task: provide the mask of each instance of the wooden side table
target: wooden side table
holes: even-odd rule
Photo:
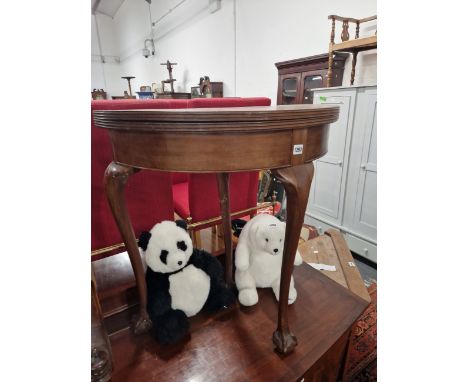
[[[288,204],[284,253],[281,275],[277,330],[273,334],[273,342],[280,353],[289,353],[297,344],[297,340],[289,328],[287,312],[289,288],[294,259],[314,171],[312,161],[324,155],[327,151],[329,124],[338,120],[339,108],[335,105],[289,105],[287,106],[193,109],[141,110],[104,110],[94,111],[94,120],[97,127],[107,128],[113,149],[114,159],[107,168],[104,179],[109,202],[130,258],[135,275],[139,294],[140,310],[135,332],[146,332],[151,325],[146,309],[147,302],[145,276],[135,236],[125,204],[124,192],[125,184],[130,176],[141,169],[190,172],[217,173],[224,232],[226,255],[226,283],[233,286],[232,245],[230,231],[229,172],[271,169],[284,185],[287,196]]]

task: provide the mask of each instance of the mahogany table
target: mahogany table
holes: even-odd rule
[[[233,286],[232,245],[230,231],[229,172],[270,169],[284,185],[288,202],[284,251],[281,275],[277,330],[273,334],[273,342],[280,353],[289,353],[297,344],[297,339],[289,328],[287,313],[289,289],[295,254],[303,221],[314,170],[312,161],[324,155],[327,151],[329,124],[338,120],[339,107],[326,105],[287,105],[268,107],[128,110],[101,110],[93,112],[95,126],[108,129],[115,159],[107,167],[104,178],[107,197],[130,258],[135,275],[140,300],[139,317],[135,329],[136,334],[150,330],[151,323],[146,310],[147,300],[144,270],[134,233],[125,204],[124,190],[127,179],[139,169],[147,169],[176,172],[190,172],[217,173],[218,185],[223,223],[226,254],[225,272],[228,285]]]

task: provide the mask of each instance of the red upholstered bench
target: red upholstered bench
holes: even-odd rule
[[[202,218],[218,217],[220,213],[215,174],[173,174],[155,171],[142,170],[130,178],[126,190],[126,202],[136,236],[142,231],[151,228],[154,224],[163,220],[173,220],[174,216],[173,192],[178,214],[182,217],[193,215]],[[124,251],[121,237],[107,202],[103,182],[104,171],[112,159],[112,152],[107,131],[95,127],[91,117],[91,203],[91,247],[93,260]],[[269,106],[271,102],[270,98],[258,97],[254,98],[221,98],[181,100],[136,100],[132,99],[116,100],[93,100],[91,106],[91,110],[158,109],[183,108]],[[231,204],[233,212],[240,206],[256,204],[257,181],[257,172],[252,173],[234,174],[231,183]],[[173,179],[185,181],[185,185],[173,189]],[[201,189],[203,195],[200,200],[198,193]]]

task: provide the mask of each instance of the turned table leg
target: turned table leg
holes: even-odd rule
[[[286,231],[281,275],[279,305],[278,316],[278,325],[277,329],[273,334],[273,342],[279,352],[285,354],[290,352],[297,344],[297,339],[289,328],[287,312],[290,282],[293,269],[295,255],[297,248],[306,208],[312,179],[314,172],[313,163],[309,163],[283,169],[273,170],[277,177],[283,183],[287,197],[287,212]]]
[[[229,189],[229,173],[218,173],[217,175],[218,191],[220,202],[224,238],[225,248],[225,276],[226,284],[230,289],[233,285],[233,258],[232,247],[231,224],[230,212]]]
[[[327,78],[326,87],[330,87],[332,86],[333,70],[333,51],[330,51],[329,54],[328,65]]]
[[[111,162],[106,170],[104,180],[105,188],[109,204],[127,250],[135,276],[139,297],[139,317],[134,329],[135,334],[139,334],[148,331],[151,327],[151,323],[147,311],[147,291],[144,270],[140,254],[134,232],[130,220],[126,206],[124,194],[124,189],[129,177],[139,170],[137,169]]]
[[[356,65],[357,57],[358,52],[357,51],[353,51],[352,56],[353,54],[352,60],[352,64],[351,75],[350,84],[351,86],[354,85],[355,73],[355,69]]]

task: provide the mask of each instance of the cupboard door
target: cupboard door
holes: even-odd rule
[[[347,167],[347,156],[352,125],[354,105],[354,98],[355,91],[340,91],[316,92],[314,99],[314,103],[340,105],[340,113],[338,121],[330,125],[328,148],[327,154],[314,162],[315,168],[315,172],[307,210],[310,215],[320,217],[331,223],[340,225],[342,221],[344,196]]]
[[[301,84],[302,86],[300,90],[301,94],[301,103],[310,104],[314,103],[313,96],[314,89],[321,88],[326,85],[326,78],[327,70],[314,70],[316,71],[303,72],[302,77]]]
[[[279,87],[277,103],[279,105],[284,105],[295,104],[299,103],[299,91],[301,75],[299,74],[288,74],[279,76]]]
[[[377,231],[377,117],[377,94],[368,94],[366,111],[367,116],[364,128],[364,143],[360,163],[360,167],[355,208],[353,222],[356,230],[371,238],[376,239]]]

